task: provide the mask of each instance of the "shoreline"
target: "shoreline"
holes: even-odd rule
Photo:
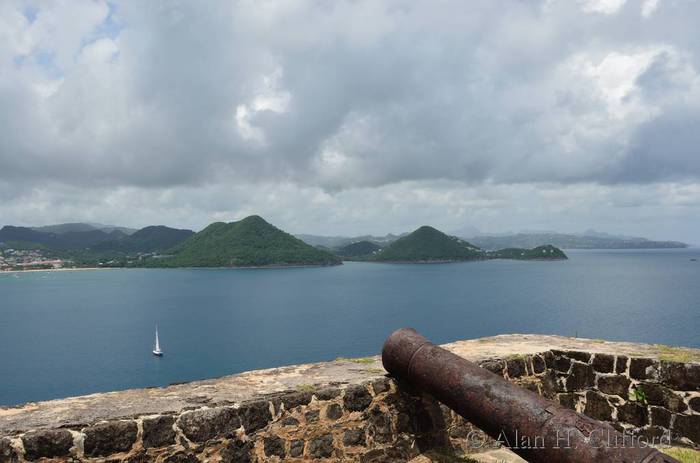
[[[76,267],[72,268],[63,268],[41,269],[12,270],[0,270],[0,274],[22,273],[39,272],[51,272],[74,271],[101,270],[109,270],[122,269],[127,267]]]
[[[126,267],[84,267],[62,268],[42,269],[12,270],[0,270],[0,274],[6,274],[38,272],[51,272],[74,271],[105,270],[127,270],[131,269],[154,270],[170,270],[193,269],[210,270],[214,269],[223,270],[256,269],[273,269],[296,268],[319,268],[343,266],[342,262],[335,264],[310,264],[288,265],[280,264],[276,265],[254,266],[233,266],[225,267],[221,266],[213,267]]]

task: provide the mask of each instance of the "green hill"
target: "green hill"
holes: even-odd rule
[[[413,232],[397,240],[377,253],[372,260],[388,262],[439,262],[460,261],[484,259],[486,254],[478,248],[463,240],[446,234],[429,226],[422,226]]]
[[[146,266],[159,267],[247,267],[270,266],[321,265],[335,265],[341,263],[339,258],[329,253],[315,248],[273,226],[258,216],[251,216],[237,222],[226,223],[220,222],[214,223],[183,241],[169,251],[170,256],[149,259],[144,262]]]
[[[118,240],[101,242],[90,249],[97,252],[107,252],[111,251],[127,253],[134,252],[158,252],[165,251],[175,246],[194,234],[194,232],[190,230],[172,228],[160,225],[162,226],[149,226],[141,229],[130,235],[125,236]]]
[[[371,241],[358,241],[335,249],[333,252],[342,258],[350,260],[365,260],[371,257],[382,248],[381,246]]]

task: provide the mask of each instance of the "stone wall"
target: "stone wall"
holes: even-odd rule
[[[422,456],[459,455],[485,450],[487,441],[479,430],[425,394],[387,377],[377,357],[279,368],[160,388],[132,390],[29,404],[14,408],[0,408],[0,455],[0,463],[19,461],[189,462],[303,461],[408,461]],[[509,335],[448,344],[447,348],[516,383],[595,418],[611,422],[618,429],[651,437],[668,430],[676,443],[700,447],[700,351],[682,350],[681,361],[668,360],[669,350],[656,346],[581,340],[551,336]]]

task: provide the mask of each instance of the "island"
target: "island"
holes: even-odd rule
[[[492,251],[486,251],[460,238],[448,235],[430,226],[422,226],[411,233],[396,240],[384,248],[380,248],[378,244],[369,242],[357,242],[335,249],[336,254],[346,260],[353,260],[373,262],[402,263],[435,263],[473,261],[496,259],[535,260],[566,260],[568,256],[560,249],[551,245],[539,246],[531,249],[517,248],[509,248]]]

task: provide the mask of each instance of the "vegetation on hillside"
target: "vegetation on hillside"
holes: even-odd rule
[[[551,245],[540,246],[532,249],[510,248],[494,251],[484,251],[470,243],[461,239],[446,234],[428,226],[424,226],[401,238],[375,254],[370,260],[381,262],[444,262],[495,259],[540,260],[554,260],[567,259],[566,255],[559,249]]]
[[[359,241],[357,242],[351,243],[333,250],[334,253],[344,259],[349,260],[366,260],[372,258],[381,248],[381,246],[371,241]]]
[[[340,263],[340,259],[332,254],[315,248],[273,226],[258,216],[251,216],[237,222],[225,223],[221,222],[213,223],[200,232],[193,235],[169,251],[167,256],[152,257],[143,261],[143,265],[151,267],[245,267],[268,266],[317,265],[334,265]]]
[[[128,253],[141,252],[141,253],[165,251],[175,246],[194,234],[192,230],[176,229],[164,226],[148,226],[118,240],[101,242],[91,248],[96,252],[105,252],[114,251]]]
[[[408,262],[439,261],[457,261],[476,260],[484,258],[484,252],[468,242],[446,234],[430,226],[422,226],[413,232],[395,241],[390,245],[380,251],[374,256],[373,260],[378,261]]]

